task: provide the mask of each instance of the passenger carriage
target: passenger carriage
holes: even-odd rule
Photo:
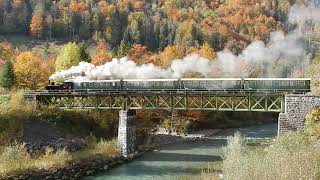
[[[242,79],[240,78],[184,78],[182,79],[181,80],[181,85],[182,89],[189,90],[202,90],[221,91],[231,91],[240,90],[242,89],[241,82]]]
[[[244,90],[246,91],[259,92],[291,92],[295,93],[304,92],[310,92],[310,83],[311,79],[307,78],[245,78],[244,81]]]
[[[181,79],[135,79],[101,80],[79,81],[66,80],[63,84],[53,86],[51,85],[46,86],[46,90],[63,90],[68,92],[72,91],[83,92],[126,91],[144,90],[145,91],[173,91],[177,90],[194,91],[227,91],[225,92],[233,91],[256,92],[282,92],[303,93],[310,92],[310,78],[183,78]]]

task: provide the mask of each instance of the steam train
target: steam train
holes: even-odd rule
[[[310,79],[306,78],[183,78],[181,79],[128,79],[106,80],[77,81],[67,80],[60,84],[49,83],[45,88],[48,91],[56,91],[79,92],[109,91],[132,91],[136,90],[155,91],[163,91],[165,90],[170,91],[179,90],[202,91],[237,91],[262,92],[282,92],[303,93],[310,92]]]

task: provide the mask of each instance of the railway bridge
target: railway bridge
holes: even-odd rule
[[[256,92],[244,91],[232,91],[188,90],[181,89],[177,90],[162,90],[154,91],[150,90],[118,91],[107,90],[79,91],[73,91],[69,92],[63,91],[29,91],[25,93],[25,99],[49,105],[55,105],[63,109],[110,109],[119,110],[119,118],[118,141],[121,153],[126,156],[136,151],[136,139],[134,122],[136,118],[135,114],[135,110],[142,109],[184,110],[199,110],[222,111],[249,111],[272,112],[279,112],[278,125],[278,134],[290,131],[302,130],[304,125],[304,119],[306,114],[313,108],[320,105],[320,97],[301,94],[287,94],[283,92],[266,92],[260,91]]]

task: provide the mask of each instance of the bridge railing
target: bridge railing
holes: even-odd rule
[[[190,89],[147,89],[125,90],[115,90],[99,89],[91,90],[87,89],[89,90],[49,90],[51,91],[45,90],[33,90],[27,91],[26,90],[25,95],[36,95],[40,96],[53,95],[51,96],[60,95],[84,95],[115,94],[121,94],[142,93],[200,93],[210,93],[215,94],[224,93],[233,94],[246,93],[267,94],[287,94],[289,90],[285,89],[278,89],[274,90],[266,89],[252,90],[234,89],[230,90],[212,89],[204,90]]]

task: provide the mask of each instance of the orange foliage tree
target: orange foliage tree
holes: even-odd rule
[[[33,14],[30,24],[30,32],[33,37],[41,38],[42,37],[43,29],[43,18],[41,14],[34,13],[36,14]]]
[[[69,5],[69,9],[73,12],[81,13],[87,11],[88,9],[88,7],[85,2],[81,1],[73,0],[71,0]]]
[[[104,41],[99,41],[96,46],[94,53],[91,58],[92,59],[91,63],[95,65],[101,65],[106,63],[107,62],[111,61],[112,57],[107,51],[108,46],[107,45]]]
[[[136,62],[141,64],[150,63],[152,60],[150,56],[151,56],[151,52],[147,50],[147,48],[146,47],[141,45],[142,44],[134,44],[131,48],[129,54],[129,59],[130,59]]]

